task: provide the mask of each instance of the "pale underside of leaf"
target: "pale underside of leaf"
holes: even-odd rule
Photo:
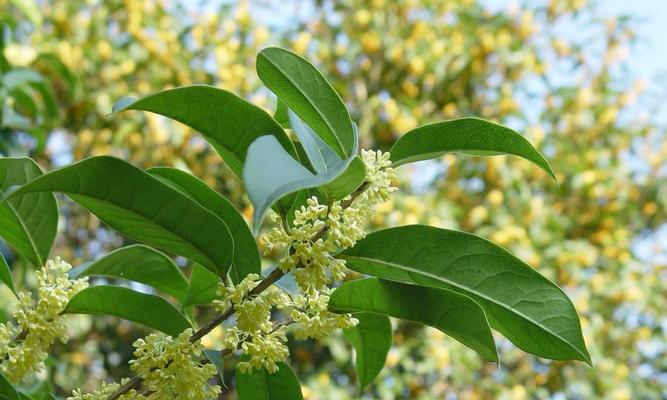
[[[326,172],[314,174],[281,149],[275,139],[270,136],[265,136],[258,139],[250,146],[243,174],[247,192],[255,208],[253,218],[253,227],[256,234],[259,230],[262,218],[271,205],[285,196],[303,189],[312,188],[326,184],[336,179],[348,166],[355,157],[349,158],[329,167]]]

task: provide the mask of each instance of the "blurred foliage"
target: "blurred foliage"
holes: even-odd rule
[[[6,0],[0,0],[4,26],[2,67],[3,81],[10,71],[35,71],[44,90],[27,81],[19,91],[3,91],[2,145],[14,144],[21,135],[36,138],[17,142],[49,168],[96,154],[114,154],[144,167],[162,164],[188,169],[225,193],[250,215],[238,181],[195,132],[155,116],[138,113],[108,115],[114,100],[126,95],[145,95],[170,87],[194,83],[212,84],[236,93],[270,110],[274,104],[253,73],[256,50],[268,44],[281,44],[313,59],[339,90],[354,113],[366,147],[383,148],[412,127],[440,119],[474,115],[498,121],[522,131],[548,155],[561,183],[557,186],[525,162],[501,157],[480,159],[449,155],[440,160],[403,168],[403,191],[376,217],[375,225],[421,223],[470,230],[501,244],[562,285],[577,306],[595,366],[543,361],[524,355],[506,342],[501,343],[501,367],[486,365],[474,354],[435,331],[401,323],[386,367],[367,398],[470,399],[578,398],[647,399],[667,397],[667,303],[662,282],[667,276],[665,259],[636,252],[633,243],[667,221],[667,143],[664,129],[640,108],[644,84],[626,68],[635,41],[638,21],[627,17],[602,18],[601,5],[580,0],[552,0],[495,10],[482,1],[365,0],[235,3],[193,5],[179,1],[68,1],[39,3],[41,18],[30,17]],[[50,370],[54,382],[64,393],[83,382],[93,386],[107,375],[122,376],[129,344],[142,333],[128,323],[112,320],[79,318],[73,328],[80,339],[54,351],[60,359]],[[327,348],[310,342],[295,344],[292,353],[308,399],[354,398],[350,349],[339,336],[330,340]],[[55,253],[78,265],[122,244],[124,240],[68,202]],[[31,121],[25,126],[5,123],[7,108]],[[47,148],[40,147],[40,132],[50,132]],[[435,187],[426,198],[412,195]],[[55,113],[50,96],[58,103]]]

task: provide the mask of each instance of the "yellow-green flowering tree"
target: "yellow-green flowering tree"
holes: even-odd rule
[[[193,175],[171,167],[140,168],[113,156],[94,156],[44,174],[35,166],[32,174],[16,173],[35,163],[30,158],[4,158],[0,164],[3,182],[1,235],[19,254],[39,266],[50,252],[58,212],[53,193],[64,193],[114,229],[144,245],[124,247],[74,272],[59,259],[46,263],[38,276],[38,302],[19,292],[20,307],[14,314],[17,324],[2,324],[0,391],[5,398],[21,399],[16,387],[42,368],[48,348],[59,335],[64,340],[64,314],[98,314],[118,316],[158,331],[134,342],[134,359],[128,363],[135,375],[115,383],[100,383],[100,388],[88,394],[76,389],[68,399],[216,399],[221,391],[213,362],[237,357],[235,386],[239,399],[303,399],[299,381],[288,365],[287,333],[293,330],[295,339],[322,339],[343,328],[357,351],[356,367],[361,391],[372,382],[381,370],[391,346],[392,328],[388,317],[405,319],[434,327],[474,351],[487,363],[499,360],[492,327],[524,351],[547,359],[591,362],[575,307],[560,288],[502,247],[473,234],[419,224],[394,227],[366,234],[365,225],[377,205],[390,199],[398,166],[455,152],[483,155],[516,155],[557,178],[548,162],[520,133],[477,117],[456,119],[418,127],[393,144],[390,153],[359,149],[358,131],[339,95],[312,64],[290,51],[275,47],[262,50],[257,57],[258,76],[280,101],[279,122],[262,109],[225,90],[199,85],[170,89],[139,99],[125,97],[113,105],[115,114],[128,110],[143,110],[173,118],[198,130],[243,181],[253,207],[253,233],[231,202]],[[284,252],[274,269],[263,273],[255,238],[268,211],[273,213],[275,225],[265,239],[266,250]],[[151,294],[112,284],[88,286],[87,276],[111,276],[149,285],[156,291]],[[186,258],[204,275],[185,277],[173,260],[160,251]],[[200,341],[221,325],[223,338],[221,347],[205,349]],[[214,316],[201,321],[192,311],[209,305],[214,305]],[[15,290],[12,274],[3,259],[1,280]],[[201,299],[202,285],[219,288],[211,297]],[[291,278],[295,284],[290,289],[277,282]],[[50,396],[38,390],[31,396]]]
[[[146,114],[107,118],[111,103],[122,95],[145,95],[169,87],[193,83],[210,83],[235,92],[263,107],[269,106],[267,91],[257,91],[259,81],[253,72],[256,51],[267,42],[279,42],[308,57],[321,67],[344,98],[359,126],[363,146],[387,150],[393,141],[416,126],[440,119],[476,115],[505,123],[522,131],[554,161],[561,185],[553,188],[522,163],[501,158],[477,159],[448,156],[425,170],[402,168],[401,191],[380,206],[372,222],[375,227],[419,223],[463,229],[488,237],[508,248],[565,288],[582,315],[584,331],[598,369],[538,361],[504,345],[502,377],[494,366],[485,367],[471,351],[443,340],[437,330],[416,330],[409,323],[398,326],[387,364],[371,393],[379,397],[440,397],[452,393],[468,398],[565,396],[624,398],[660,396],[663,352],[652,350],[665,333],[659,322],[665,306],[658,277],[665,266],[652,259],[638,260],[630,245],[639,233],[665,223],[665,194],[659,171],[667,155],[662,134],[649,117],[639,121],[629,118],[644,84],[629,82],[622,67],[634,37],[632,20],[601,19],[594,3],[557,1],[493,11],[475,1],[423,2],[405,1],[323,2],[298,25],[291,22],[292,33],[257,23],[246,1],[216,10],[180,9],[167,2],[40,2],[42,27],[31,29],[13,1],[4,0],[0,7],[22,18],[3,51],[14,68],[34,68],[52,81],[64,118],[57,135],[73,146],[74,161],[90,155],[113,154],[145,167],[166,163],[190,170],[227,196],[249,216],[241,186],[218,156],[189,128]],[[82,364],[90,386],[96,384],[109,372],[117,378],[126,375],[125,355],[135,351],[129,344],[145,333],[121,322],[109,329],[97,317],[85,343],[73,342],[70,354],[57,347],[62,363],[53,371],[59,385],[70,388]],[[329,340],[335,362],[324,363],[330,352],[308,342],[291,350],[308,397],[354,396],[353,391],[332,383],[351,375],[349,351],[341,350],[339,335]],[[66,228],[57,238],[53,252],[78,265],[130,241],[111,234],[94,217],[60,203]],[[556,28],[564,23],[591,30],[592,41],[568,36]],[[410,189],[409,179],[429,175],[437,193],[420,194],[424,185]],[[63,157],[58,153],[33,153],[43,166]],[[99,336],[120,337],[119,343],[99,347]],[[67,68],[56,68],[38,54],[49,54],[49,61],[61,59]],[[20,261],[12,264],[14,275],[23,283]],[[281,15],[293,10],[269,4]],[[147,256],[140,246],[127,254]],[[278,251],[267,254],[276,261],[282,257]],[[100,350],[107,354],[102,360],[94,354]],[[578,77],[563,84],[562,76]],[[599,55],[591,51],[596,46],[605,51]],[[444,19],[429,18],[425,10]],[[123,362],[114,361],[120,351]],[[333,10],[342,17],[330,18]]]
[[[377,396],[443,397],[449,394],[472,398],[548,398],[559,394],[575,398],[660,398],[665,354],[659,345],[664,335],[665,298],[659,294],[665,262],[633,252],[633,241],[667,221],[664,184],[665,129],[651,119],[650,105],[641,99],[647,84],[628,71],[627,62],[632,53],[639,21],[622,16],[601,18],[604,2],[554,1],[491,10],[483,1],[418,2],[409,0],[324,2],[322,12],[337,14],[335,18],[306,20],[287,44],[311,57],[327,71],[361,123],[359,128],[368,144],[384,148],[414,127],[443,118],[475,115],[504,123],[523,131],[558,166],[559,188],[535,185],[540,172],[507,158],[463,159],[447,155],[438,162],[401,175],[414,190],[399,192],[374,220],[379,226],[418,222],[470,230],[506,246],[562,285],[575,301],[582,316],[585,335],[590,340],[597,367],[589,370],[573,364],[538,362],[514,352],[502,363],[508,372],[499,377],[495,368],[483,369],[485,379],[470,379],[482,367],[464,348],[442,345],[438,334],[429,330],[417,336],[409,325],[395,339],[410,343],[390,357],[392,368],[384,371],[389,387],[377,384]],[[308,382],[315,392],[326,391],[332,384],[316,376]],[[349,354],[341,350],[329,368],[344,367]],[[436,187],[438,194],[420,195],[426,187]]]

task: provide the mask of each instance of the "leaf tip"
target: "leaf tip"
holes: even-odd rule
[[[135,103],[138,99],[134,97],[124,96],[117,101],[113,104],[111,112],[109,115],[112,114],[128,109],[131,105]]]

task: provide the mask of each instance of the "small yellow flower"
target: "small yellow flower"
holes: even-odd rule
[[[309,296],[300,295],[295,298],[294,303],[296,307],[290,314],[291,318],[297,323],[295,333],[296,339],[306,339],[308,338],[321,339],[329,336],[338,329],[345,329],[356,325],[359,321],[353,318],[348,314],[336,314],[329,311],[328,306],[330,290],[315,293]]]
[[[134,354],[137,359],[130,361],[131,369],[144,380],[146,387],[154,393],[155,398],[179,400],[203,400],[216,399],[221,390],[220,386],[211,386],[207,383],[217,372],[215,367],[211,364],[202,365],[197,359],[201,357],[202,347],[199,343],[190,343],[189,339],[193,332],[193,329],[187,329],[175,338],[161,333],[155,333],[137,341],[133,344],[136,348]]]
[[[104,382],[99,390],[94,392],[85,394],[81,392],[81,390],[77,389],[73,391],[73,395],[67,398],[67,400],[107,400],[109,396],[119,389],[122,383],[123,384],[130,380],[126,378],[121,381],[121,384]],[[131,390],[119,397],[119,400],[137,400],[146,399],[146,397],[136,392],[136,390]]]
[[[67,339],[65,317],[61,316],[69,301],[76,293],[88,286],[87,278],[70,280],[67,273],[72,267],[58,257],[54,260],[49,260],[45,266],[37,272],[37,297],[35,301],[30,294],[23,292],[19,293],[19,304],[13,315],[16,321],[17,327],[11,323],[0,324],[0,361],[0,372],[11,382],[16,383],[22,381],[35,371],[40,370],[47,355],[46,351],[56,339],[60,340],[64,343]]]

